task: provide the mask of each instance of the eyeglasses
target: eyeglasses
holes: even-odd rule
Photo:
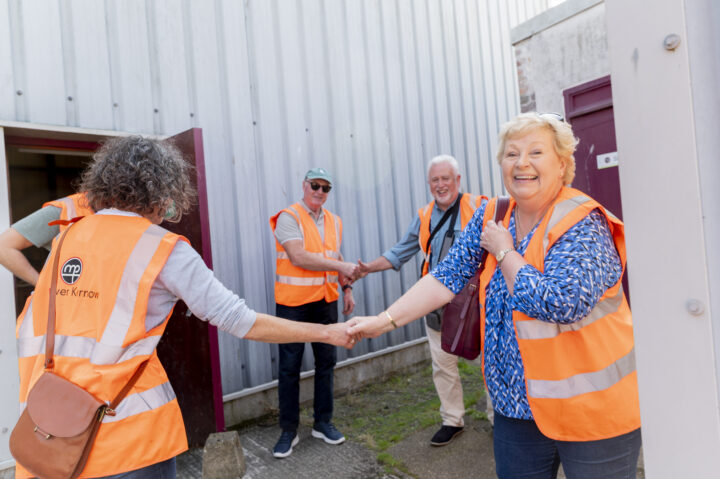
[[[537,113],[539,117],[551,118],[557,120],[561,122],[565,122],[565,118],[561,114],[552,112],[546,112],[542,113]]]
[[[331,185],[322,185],[319,183],[311,181],[305,180],[310,184],[311,190],[316,191],[321,188],[324,193],[328,193],[331,191],[332,187]]]

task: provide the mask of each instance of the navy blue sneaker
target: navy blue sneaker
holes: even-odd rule
[[[299,438],[296,431],[283,431],[275,446],[273,450],[273,456],[277,458],[284,458],[289,456],[292,452],[293,446],[297,445],[299,441]]]
[[[335,445],[343,443],[345,441],[345,437],[335,427],[332,423],[326,422],[318,422],[314,424],[311,434],[313,437],[323,439],[326,443]]]

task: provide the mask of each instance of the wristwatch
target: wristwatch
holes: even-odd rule
[[[508,253],[514,251],[514,248],[511,247],[503,250],[497,253],[495,256],[498,264],[502,263],[501,262],[505,257]]]

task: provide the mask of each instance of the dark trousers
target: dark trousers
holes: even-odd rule
[[[165,461],[154,464],[131,471],[109,476],[104,476],[98,479],[176,479],[176,458],[174,457]]]
[[[279,386],[278,390],[279,402],[279,424],[282,430],[296,430],[299,423],[299,383],[302,360],[305,347],[305,343],[279,344],[279,371],[278,376]],[[336,347],[328,344],[313,342],[312,346],[315,365],[314,388],[314,416],[315,422],[331,422],[333,407],[333,386],[334,368],[337,358]],[[298,306],[288,306],[276,304],[276,316],[290,320],[320,324],[332,324],[338,321],[337,301],[328,303],[324,300]]]
[[[506,417],[495,411],[493,435],[497,477],[501,479],[525,478],[530,479],[556,479],[561,462],[567,479],[631,479],[636,477],[637,464],[641,442],[641,430],[637,429],[628,433],[612,438],[582,442],[553,440],[544,435],[538,428],[535,421],[518,419]]]

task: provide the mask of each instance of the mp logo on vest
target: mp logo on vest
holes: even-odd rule
[[[79,278],[82,271],[82,262],[79,258],[75,257],[67,260],[63,265],[61,271],[61,277],[63,281],[67,284],[71,285],[77,282]]]

